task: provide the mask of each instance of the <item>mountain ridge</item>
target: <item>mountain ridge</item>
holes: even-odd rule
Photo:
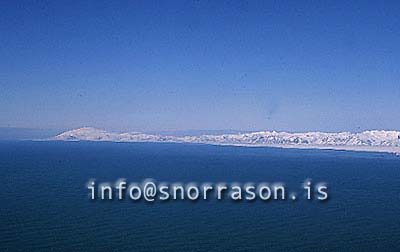
[[[72,141],[98,141],[121,142],[159,142],[182,143],[195,143],[219,145],[252,146],[282,147],[287,148],[305,148],[328,149],[356,150],[367,151],[390,152],[400,155],[400,131],[388,130],[370,130],[357,133],[346,132],[332,133],[314,131],[316,132],[293,133],[272,131],[263,131],[247,133],[224,134],[218,135],[182,136],[171,136],[156,134],[149,134],[138,132],[134,132],[116,133],[90,127],[84,127],[64,132],[53,137],[47,140]]]

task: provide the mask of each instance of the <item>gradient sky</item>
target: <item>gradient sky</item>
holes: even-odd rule
[[[143,131],[201,129],[276,130],[299,131],[358,131],[368,129],[400,129],[400,1],[228,1],[114,1],[0,1],[0,127],[50,128],[63,129],[90,126],[111,130],[134,130]]]

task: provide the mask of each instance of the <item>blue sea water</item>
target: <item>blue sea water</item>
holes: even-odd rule
[[[318,150],[305,150],[176,144],[130,143],[57,142],[0,141],[0,201],[0,251],[330,251],[400,251],[400,158],[389,154]],[[150,204],[144,202],[118,201],[89,201],[86,184],[90,178],[113,182],[120,178],[139,182],[147,178],[171,182],[249,182],[284,182],[288,188],[299,189],[306,178],[326,182],[329,188],[329,200],[324,202],[300,200],[296,201],[243,202],[235,203],[228,199],[221,202],[212,201],[199,201],[157,202]]]

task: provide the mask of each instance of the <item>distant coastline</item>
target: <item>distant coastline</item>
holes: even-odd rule
[[[338,133],[310,132],[300,133],[293,133],[270,131],[265,131],[249,133],[242,133],[215,135],[183,136],[167,136],[155,134],[149,134],[137,132],[119,133],[109,132],[89,127],[85,127],[64,132],[45,140],[60,141],[96,141],[119,142],[158,142],[181,143],[196,143],[216,145],[244,146],[249,147],[271,147],[286,148],[309,149],[325,149],[392,153],[400,156],[400,131],[390,131],[378,130],[366,131],[359,133],[342,132]]]

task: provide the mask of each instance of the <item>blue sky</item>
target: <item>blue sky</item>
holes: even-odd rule
[[[1,1],[0,10],[0,127],[48,128],[61,129],[90,126],[112,130],[135,130],[144,131],[201,129],[276,130],[299,131],[317,130],[324,131],[358,131],[368,129],[400,129],[400,3],[396,1],[208,1],[60,1]]]

